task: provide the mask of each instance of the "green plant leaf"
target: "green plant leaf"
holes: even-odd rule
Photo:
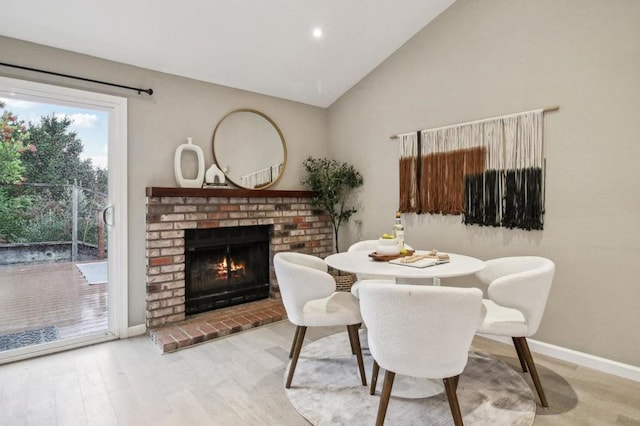
[[[334,229],[336,252],[339,252],[338,237],[338,230],[342,223],[346,223],[357,210],[353,207],[346,207],[346,203],[351,191],[363,185],[363,176],[350,164],[329,159],[308,157],[303,163],[305,174],[301,182],[306,188],[315,193],[309,202],[313,207],[326,212],[329,216]]]

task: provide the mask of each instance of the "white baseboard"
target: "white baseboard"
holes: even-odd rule
[[[128,330],[128,337],[132,337],[145,334],[146,332],[146,325],[144,324],[140,324],[138,325],[129,327]]]
[[[615,361],[581,352],[527,338],[527,341],[531,351],[537,353],[597,370],[606,373],[614,375],[635,381],[640,383],[640,367],[622,363]],[[506,337],[480,334],[483,337],[511,345],[513,344],[511,339]]]

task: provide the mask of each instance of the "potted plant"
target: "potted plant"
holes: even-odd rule
[[[346,203],[351,191],[363,185],[363,177],[352,165],[334,160],[329,160],[325,158],[317,158],[309,157],[302,163],[306,174],[302,180],[302,184],[315,193],[309,202],[314,208],[325,211],[329,216],[334,229],[335,249],[339,253],[338,232],[341,225],[349,221],[350,217],[358,211],[352,206],[348,207]]]

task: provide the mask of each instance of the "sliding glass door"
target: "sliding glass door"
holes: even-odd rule
[[[126,99],[19,80],[0,78],[1,130],[3,139],[0,160],[0,363],[124,336],[127,329],[126,290]]]

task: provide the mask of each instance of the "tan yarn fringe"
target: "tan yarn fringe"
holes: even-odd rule
[[[482,173],[485,169],[485,163],[486,147],[473,148],[439,153],[428,154],[422,158],[422,165],[420,185],[420,210],[424,213],[434,213],[458,215],[464,212],[464,179],[466,175]]]
[[[417,180],[417,157],[405,157],[400,159],[399,168],[399,211],[405,213],[418,211],[417,192],[416,182]]]

